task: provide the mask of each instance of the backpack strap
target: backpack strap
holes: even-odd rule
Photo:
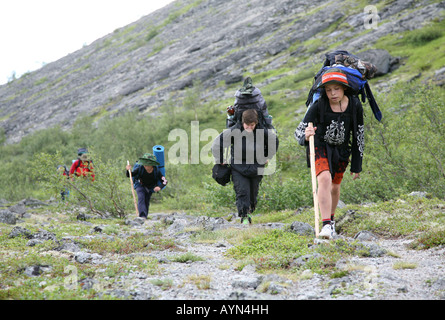
[[[356,101],[352,100],[351,102],[353,123],[353,142],[354,144],[356,140],[357,142],[357,132],[358,128],[357,113]],[[349,97],[350,99],[354,99],[354,97]]]
[[[142,166],[137,162],[139,161],[136,161],[132,169],[132,172],[137,174],[133,176],[133,179],[135,179],[139,180],[141,175],[141,168]]]
[[[220,142],[220,146],[219,150],[220,154],[220,163],[224,163],[224,147],[223,138],[223,134],[220,134],[220,138],[219,136]]]
[[[380,122],[382,118],[382,114],[375,99],[368,83],[369,82],[367,82],[364,87],[364,89],[366,92],[370,106],[376,119]]]

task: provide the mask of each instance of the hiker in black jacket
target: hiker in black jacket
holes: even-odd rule
[[[221,157],[225,148],[231,147],[230,165],[232,169],[232,179],[236,196],[236,202],[238,213],[243,224],[252,223],[251,215],[254,211],[257,203],[257,197],[260,183],[264,173],[265,166],[268,162],[275,154],[278,148],[278,139],[273,130],[269,129],[258,128],[258,112],[254,109],[248,109],[242,113],[242,121],[220,134],[214,141],[212,148],[213,154],[217,163],[222,163],[225,161]]]
[[[309,137],[314,135],[315,153],[315,163],[318,186],[318,195],[319,205],[323,222],[323,226],[319,237],[331,239],[335,234],[335,226],[334,217],[340,194],[340,185],[351,156],[351,174],[354,180],[359,178],[361,172],[364,147],[364,132],[363,109],[360,100],[354,95],[349,93],[349,86],[345,74],[339,69],[330,69],[323,76],[320,87],[324,88],[320,98],[309,107],[303,120],[295,131],[295,137],[301,146],[308,146]],[[307,126],[309,122],[313,122],[313,128]]]

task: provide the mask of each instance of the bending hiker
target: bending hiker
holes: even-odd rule
[[[90,158],[88,151],[86,148],[81,148],[79,149],[78,150],[78,159],[73,162],[71,167],[70,170],[69,175],[71,178],[75,176],[91,177],[91,180],[94,181],[95,179],[94,170],[93,166],[92,161]]]
[[[156,166],[160,165],[155,156],[149,153],[145,153],[133,167],[129,165],[126,166],[126,176],[130,178],[129,170],[132,170],[131,174],[133,179],[133,184],[138,196],[138,203],[137,203],[139,215],[141,217],[147,218],[149,210],[150,200],[153,193],[161,191],[162,188],[167,185],[167,181],[163,175],[162,177],[161,170]]]
[[[323,75],[320,87],[325,89],[321,91],[321,97],[310,106],[303,120],[295,131],[295,137],[301,146],[308,146],[309,137],[314,135],[315,153],[315,164],[318,186],[318,199],[323,223],[319,237],[331,239],[335,234],[335,226],[334,217],[340,194],[340,186],[351,155],[351,174],[354,180],[358,178],[362,169],[362,162],[364,147],[364,139],[363,110],[362,105],[358,98],[349,92],[350,87],[344,73],[338,69],[331,69]],[[314,124],[313,128],[307,127],[310,121]]]
[[[216,163],[222,163],[225,161],[221,157],[225,148],[231,147],[230,165],[232,169],[232,179],[236,196],[236,204],[241,223],[247,224],[252,222],[251,214],[256,209],[259,186],[263,176],[262,171],[267,163],[275,154],[278,148],[278,139],[274,131],[258,127],[258,112],[254,109],[248,109],[242,113],[242,120],[229,129],[227,129],[215,139],[212,148],[212,152],[215,158]]]

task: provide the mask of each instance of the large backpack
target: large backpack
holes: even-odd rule
[[[227,113],[226,128],[230,128],[232,127],[242,120],[242,113],[249,109],[255,109],[258,114],[258,128],[273,129],[272,121],[272,117],[268,113],[267,106],[266,102],[261,93],[260,89],[253,86],[251,77],[247,77],[244,81],[243,87],[236,91],[235,96],[235,100],[234,105],[227,108]]]
[[[314,77],[314,83],[308,94],[306,105],[308,107],[316,101],[320,97],[321,91],[320,87],[323,74],[328,70],[335,68],[342,70],[347,76],[348,83],[352,89],[354,95],[360,95],[363,103],[368,99],[368,101],[375,117],[380,122],[382,118],[382,114],[369,86],[368,80],[372,78],[378,70],[373,64],[362,60],[358,57],[343,50],[338,50],[324,54],[326,58],[322,67]]]

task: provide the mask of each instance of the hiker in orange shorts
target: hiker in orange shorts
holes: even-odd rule
[[[295,137],[302,146],[308,146],[309,136],[314,136],[315,152],[315,163],[318,186],[318,201],[323,222],[323,226],[319,236],[323,238],[332,239],[335,234],[334,214],[340,197],[340,186],[347,167],[351,161],[351,174],[354,180],[359,178],[362,167],[364,144],[364,126],[362,105],[358,98],[352,93],[345,74],[339,69],[329,69],[323,76],[320,87],[324,89],[321,93],[321,97],[310,106],[303,120],[295,131]],[[307,125],[311,122],[315,125],[311,128]]]

